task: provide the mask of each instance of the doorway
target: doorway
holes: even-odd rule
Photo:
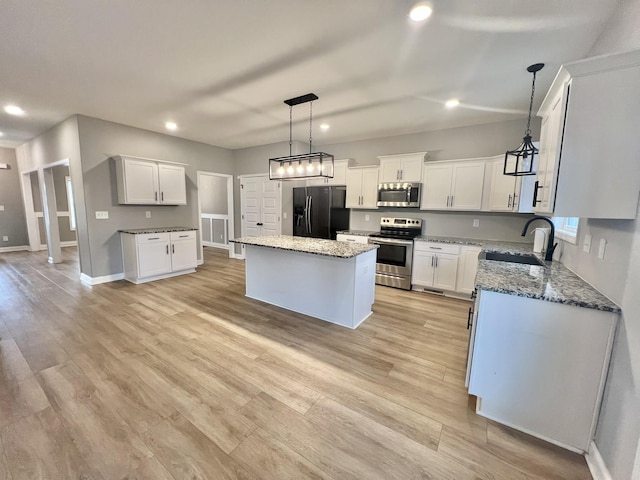
[[[245,175],[240,177],[241,193],[241,233],[242,237],[281,235],[282,228],[281,223],[282,195],[281,182],[269,180],[268,175]],[[242,247],[242,258],[244,258],[244,247]]]
[[[198,197],[201,243],[204,246],[229,250],[229,256],[233,258],[233,248],[229,248],[229,239],[234,237],[233,180],[233,176],[229,175],[197,171]],[[201,259],[204,259],[201,250]]]

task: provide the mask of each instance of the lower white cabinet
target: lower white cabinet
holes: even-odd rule
[[[412,285],[442,290],[455,291],[456,287],[457,276],[460,246],[456,245],[426,242],[414,242],[414,252],[412,268]]]
[[[460,259],[458,263],[458,269],[456,289],[457,292],[471,295],[475,288],[475,280],[478,264],[478,257],[481,251],[481,248],[477,246],[461,246]]]
[[[473,346],[468,364],[469,393],[478,397],[477,412],[485,417],[572,450],[583,453],[587,451],[594,434],[608,367],[618,314],[609,312],[488,291],[480,291],[472,331]]]
[[[121,232],[124,272],[124,279],[137,284],[188,273],[194,272],[197,265],[197,253],[196,230],[185,231],[137,234]]]
[[[337,234],[336,239],[338,241],[342,241],[354,243],[367,244],[368,242],[368,236],[360,235],[341,234]]]

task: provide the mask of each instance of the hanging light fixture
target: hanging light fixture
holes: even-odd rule
[[[319,98],[316,94],[310,93],[305,95],[289,99],[283,102],[289,106],[290,112],[290,119],[289,156],[273,158],[269,159],[269,176],[270,180],[294,180],[308,178],[333,178],[334,174],[334,156],[324,152],[317,152],[313,153],[312,144],[312,103]],[[309,154],[292,155],[292,111],[294,106],[303,103],[310,103],[309,128]]]
[[[535,89],[535,83],[536,73],[544,67],[544,63],[539,63],[528,66],[527,71],[533,74],[532,86],[527,126],[522,143],[516,150],[506,151],[503,174],[508,175],[515,176],[534,175],[534,157],[538,153],[538,149],[533,145],[530,133],[530,125]]]

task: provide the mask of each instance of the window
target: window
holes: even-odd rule
[[[579,223],[579,217],[554,217],[554,220],[556,237],[566,241],[573,244],[577,244],[577,234]]]

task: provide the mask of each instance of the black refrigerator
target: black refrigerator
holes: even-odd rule
[[[349,229],[349,209],[345,208],[346,196],[346,186],[313,186],[311,187],[301,187],[293,189],[293,235],[307,237],[329,239],[336,239],[337,231]]]

